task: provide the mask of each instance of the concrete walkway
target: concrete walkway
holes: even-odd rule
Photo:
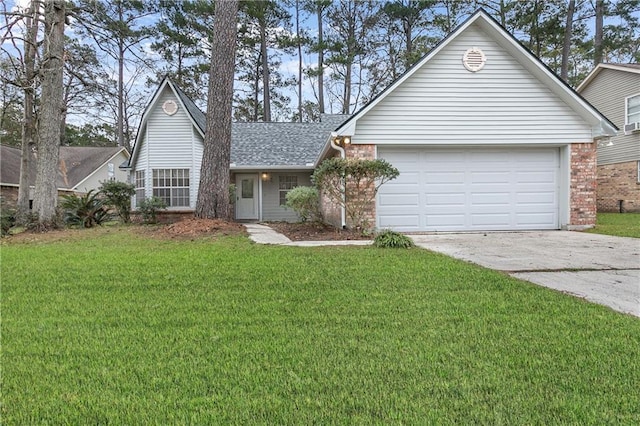
[[[505,272],[515,277],[610,307],[615,310],[640,317],[640,239],[627,238],[566,231],[461,233],[410,235],[417,246],[471,262],[488,268]],[[251,240],[257,243],[305,247],[326,246],[369,245],[373,242],[369,240],[325,241],[293,241],[267,226],[258,224],[245,224]]]

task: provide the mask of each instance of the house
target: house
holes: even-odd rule
[[[597,207],[600,212],[640,212],[640,64],[599,64],[578,87],[577,91],[587,100],[609,118],[622,130],[618,135],[598,145],[597,166]]]
[[[231,173],[237,187],[236,219],[295,220],[295,215],[282,207],[285,192],[295,186],[308,184],[311,171],[325,158],[336,155],[351,158],[386,159],[400,170],[400,177],[382,186],[367,215],[376,228],[391,228],[403,232],[570,229],[581,229],[595,225],[596,141],[615,135],[618,128],[568,86],[483,10],[479,10],[395,82],[351,117],[323,117],[321,123],[233,123]],[[162,196],[174,209],[194,209],[202,152],[204,116],[176,86],[165,78],[145,111],[130,164],[131,172],[137,188],[137,199],[154,195]],[[325,218],[338,226],[345,224],[344,212],[324,202]]]
[[[333,130],[344,120],[344,116],[322,115],[320,123],[233,123],[232,130],[231,163],[231,181],[236,186],[235,215],[236,220],[298,221],[296,213],[285,206],[287,192],[297,186],[307,186],[311,184],[311,175]],[[131,182],[135,182],[136,192],[134,206],[146,198],[156,196],[162,198],[170,211],[176,212],[193,211],[196,203],[202,156],[206,119],[204,114],[183,91],[169,79],[164,78],[143,114],[130,162]]]
[[[103,181],[112,180],[127,181],[127,172],[118,168],[124,163],[128,163],[129,155],[125,148],[117,147],[71,147],[61,146],[59,153],[59,162],[57,182],[58,191],[62,194],[69,193],[85,193],[91,190],[97,190]],[[21,150],[17,148],[1,145],[0,158],[1,163],[0,170],[0,191],[3,202],[10,207],[15,207],[18,197],[21,157]],[[37,153],[33,153],[30,164],[29,182],[31,191],[30,200],[33,200],[33,190],[35,183]]]

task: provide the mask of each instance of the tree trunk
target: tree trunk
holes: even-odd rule
[[[217,0],[216,5],[216,20],[215,18],[208,96],[208,108],[204,148],[195,216],[201,218],[214,218],[231,219],[229,196],[230,167],[231,122],[237,29],[236,27],[238,4],[238,0]]]
[[[24,50],[24,120],[22,129],[21,156],[18,196],[17,205],[16,220],[18,224],[24,224],[28,221],[30,194],[29,173],[32,155],[32,150],[36,145],[37,134],[35,112],[35,86],[36,82],[35,65],[36,48],[39,17],[39,9],[33,1],[26,22],[26,40]]]
[[[602,46],[603,40],[603,30],[604,8],[603,0],[596,0],[595,7],[595,25],[594,48],[594,66],[596,66],[603,61],[603,50]]]
[[[299,0],[296,0],[295,4],[296,16],[296,39],[297,43],[298,63],[298,114],[299,118],[298,121],[301,122],[303,121],[302,113],[303,115],[302,80],[303,75],[302,58],[302,43],[300,35],[300,7]]]
[[[575,9],[575,0],[570,0],[568,4],[567,16],[566,21],[562,53],[561,73],[561,77],[566,83],[568,79],[568,67],[571,42],[573,26],[573,17]]]
[[[322,6],[318,5],[317,11],[318,35],[318,43],[319,47],[318,52],[318,103],[320,115],[325,113],[323,79],[324,77],[324,51],[323,38],[322,15]]]
[[[265,122],[271,122],[270,94],[270,75],[269,64],[267,54],[267,47],[266,22],[261,22],[260,25],[261,51],[263,90],[263,114]]]
[[[39,121],[37,167],[34,202],[34,211],[38,218],[38,225],[41,229],[45,229],[56,226],[56,210],[58,198],[56,181],[58,172],[60,134],[60,122],[63,104],[63,65],[65,10],[65,0],[49,0],[44,2],[45,18],[44,46],[42,68],[42,89]]]

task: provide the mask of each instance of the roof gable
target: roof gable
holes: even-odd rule
[[[473,25],[477,26],[522,65],[554,94],[592,126],[593,137],[615,135],[617,128],[612,123],[565,83],[543,63],[523,46],[494,19],[483,10],[479,9],[431,51],[393,83],[339,127],[336,131],[339,135],[354,135],[356,130],[356,123],[393,92],[401,86],[435,57],[445,48],[469,29]]]
[[[58,189],[72,190],[86,180],[105,164],[122,153],[128,157],[127,151],[121,147],[73,147],[61,146],[59,152],[59,160],[57,180],[56,185]],[[1,184],[15,185],[19,184],[21,149],[1,145]],[[31,157],[29,182],[32,187],[35,183],[36,161],[36,154]]]
[[[203,138],[206,126],[206,119],[205,115],[195,104],[178,86],[174,84],[168,76],[165,76],[158,86],[150,101],[144,111],[142,117],[138,130],[132,154],[129,161],[130,167],[137,160],[144,138],[145,130],[150,117],[153,113],[159,102],[165,89],[171,90],[176,97],[180,105],[178,106],[185,110],[189,119],[194,127]]]
[[[640,64],[622,64],[604,63],[600,63],[595,67],[579,85],[576,90],[578,92],[582,92],[602,71],[606,69],[613,70],[626,73],[639,74],[640,76]]]

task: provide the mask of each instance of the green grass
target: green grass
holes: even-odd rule
[[[610,235],[628,237],[640,238],[640,213],[598,213],[596,227],[586,232]]]
[[[239,237],[215,241],[160,241],[129,235],[123,228],[58,242],[6,243],[1,247],[2,297],[2,424],[454,424],[640,424],[640,321],[636,318],[428,251],[345,247],[306,248],[259,246]]]

